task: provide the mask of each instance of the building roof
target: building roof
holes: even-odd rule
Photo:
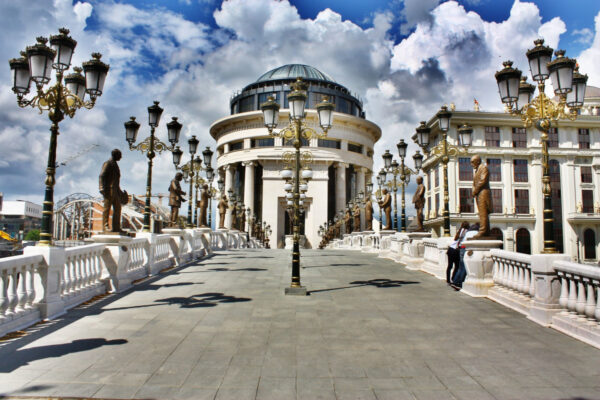
[[[589,86],[589,84],[586,88],[585,96],[586,100],[588,98],[596,98],[600,97],[600,88],[593,86]]]
[[[298,77],[301,77],[305,79],[317,80],[336,83],[335,80],[328,75],[311,66],[300,64],[287,64],[271,70],[262,75],[257,79],[256,83],[274,80],[285,79],[294,79]]]

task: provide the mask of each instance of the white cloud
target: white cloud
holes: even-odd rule
[[[590,85],[600,87],[600,11],[595,18],[595,35],[592,43],[589,48],[585,50],[577,57],[580,67],[580,71],[588,75],[588,80],[587,84]]]
[[[401,13],[402,18],[405,21],[401,27],[401,34],[407,34],[418,24],[429,23],[433,20],[431,12],[440,2],[440,0],[404,0],[404,7]]]
[[[572,36],[578,36],[578,39],[575,40],[576,43],[588,44],[592,44],[591,43],[594,37],[594,33],[591,29],[587,28],[583,28],[583,29],[574,30],[572,34],[574,35]]]

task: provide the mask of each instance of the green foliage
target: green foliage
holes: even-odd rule
[[[40,232],[38,229],[34,229],[29,231],[28,231],[23,240],[38,241],[40,240]]]

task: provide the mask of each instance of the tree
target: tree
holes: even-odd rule
[[[40,239],[40,230],[36,229],[35,229],[28,231],[27,234],[26,233],[24,240],[39,241]]]

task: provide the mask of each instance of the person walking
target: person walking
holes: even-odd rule
[[[448,259],[448,263],[446,273],[446,280],[448,285],[450,285],[454,279],[459,269],[460,257],[460,252],[459,247],[469,227],[469,223],[465,220],[460,226],[455,235],[454,240],[449,246],[447,252]],[[454,269],[453,273],[450,272]]]
[[[460,290],[465,279],[467,275],[466,267],[464,263],[464,256],[466,252],[464,242],[469,239],[475,237],[478,233],[480,226],[477,222],[471,226],[465,234],[459,246],[460,251],[459,255],[460,259],[459,264],[459,268],[455,276],[452,281],[452,285],[456,290]]]

